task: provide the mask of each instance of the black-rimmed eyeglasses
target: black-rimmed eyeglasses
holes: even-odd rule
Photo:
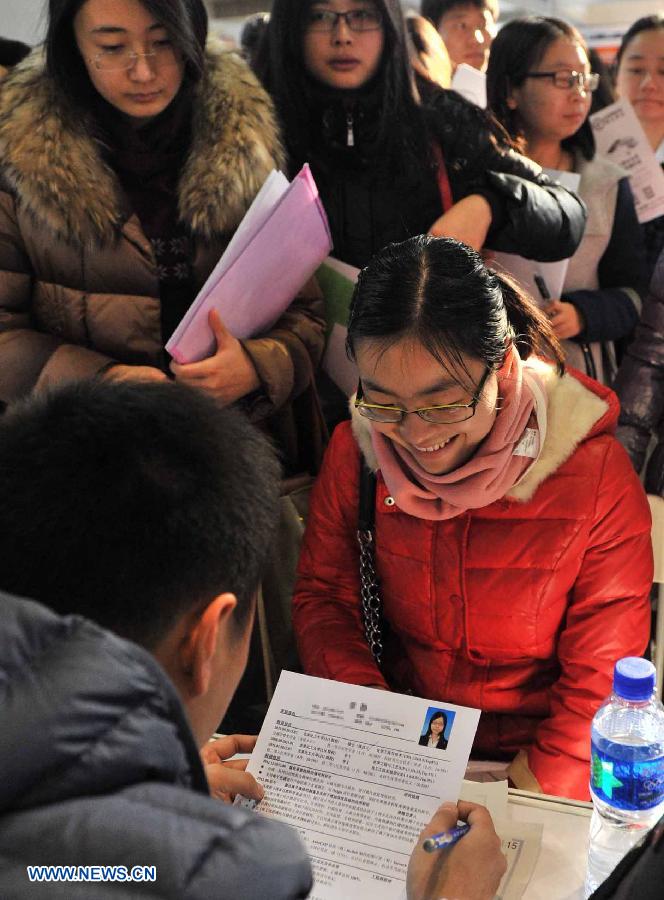
[[[306,30],[310,32],[319,32],[330,33],[335,31],[340,20],[343,19],[347,27],[354,32],[363,32],[376,31],[382,29],[382,16],[377,8],[363,8],[340,12],[313,8],[307,14],[305,25]]]
[[[448,404],[425,407],[409,410],[394,406],[368,403],[364,401],[361,381],[359,382],[356,397],[354,404],[359,413],[370,420],[387,424],[397,424],[403,421],[405,415],[416,414],[423,420],[435,424],[455,424],[471,418],[474,414],[487,380],[493,369],[487,367],[469,403]]]
[[[526,73],[525,77],[538,79],[547,78],[552,79],[553,85],[557,88],[564,90],[568,90],[577,87],[583,91],[594,92],[597,88],[599,84],[599,74],[595,73],[586,73],[573,70],[561,70],[554,72],[532,72]]]

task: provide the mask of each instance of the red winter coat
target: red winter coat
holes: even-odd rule
[[[541,455],[522,481],[501,500],[442,522],[419,519],[398,510],[378,472],[376,500],[376,552],[385,614],[394,635],[394,645],[386,650],[384,667],[393,687],[433,699],[482,709],[473,755],[486,758],[513,758],[509,774],[517,786],[577,798],[588,798],[590,722],[595,711],[610,691],[613,663],[625,655],[641,655],[648,643],[652,565],[649,507],[626,453],[613,436],[619,406],[614,393],[577,373],[560,378],[548,369],[548,428]],[[376,469],[368,422],[358,416],[336,429],[312,496],[293,606],[294,627],[305,672],[356,684],[387,685],[364,640],[360,614],[358,556],[356,540],[360,446],[369,465]]]

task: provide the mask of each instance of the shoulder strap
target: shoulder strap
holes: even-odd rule
[[[359,561],[361,612],[366,641],[377,664],[380,668],[383,651],[382,620],[382,604],[375,564],[375,507],[376,477],[360,457],[360,472],[358,526],[357,535],[360,555]]]
[[[358,520],[358,529],[361,531],[373,531],[375,520],[375,510],[376,478],[375,474],[369,469],[364,460],[360,457],[359,511]]]
[[[432,146],[433,156],[436,163],[437,175],[437,181],[441,199],[443,213],[448,211],[454,204],[450,182],[441,147],[439,143],[435,141]]]

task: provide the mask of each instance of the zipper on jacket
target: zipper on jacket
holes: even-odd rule
[[[346,115],[347,137],[347,147],[354,147],[355,143],[354,132],[354,124],[353,115],[351,111],[347,111]]]

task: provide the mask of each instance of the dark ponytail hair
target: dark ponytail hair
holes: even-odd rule
[[[588,56],[588,48],[580,32],[570,24],[558,18],[531,16],[511,20],[502,27],[492,44],[487,73],[487,104],[493,114],[507,131],[521,152],[525,152],[525,140],[518,111],[510,108],[507,101],[513,89],[522,85],[527,75],[540,61],[551,43],[562,38],[578,44]],[[577,149],[589,161],[595,156],[595,143],[591,127],[587,118],[575,133],[562,141],[562,146],[571,152]]]
[[[523,360],[535,354],[554,361],[560,374],[564,372],[563,352],[547,318],[513,280],[486,267],[480,255],[469,247],[452,239],[420,235],[401,243],[390,244],[379,252],[361,272],[352,299],[348,328],[347,353],[354,360],[358,343],[366,339],[380,342],[386,348],[407,337],[417,340],[445,367],[445,357],[452,360],[456,367],[464,370],[463,355],[479,359],[494,370],[500,368],[510,347],[516,345]]]
[[[84,112],[96,93],[91,83],[75,39],[73,20],[86,0],[49,0],[47,32],[45,40],[46,68],[54,87],[54,97],[61,96]],[[189,79],[195,82],[201,78],[204,68],[204,55],[208,26],[208,19],[203,0],[139,0],[145,9],[166,28],[171,39],[182,55],[185,65],[185,72]]]

